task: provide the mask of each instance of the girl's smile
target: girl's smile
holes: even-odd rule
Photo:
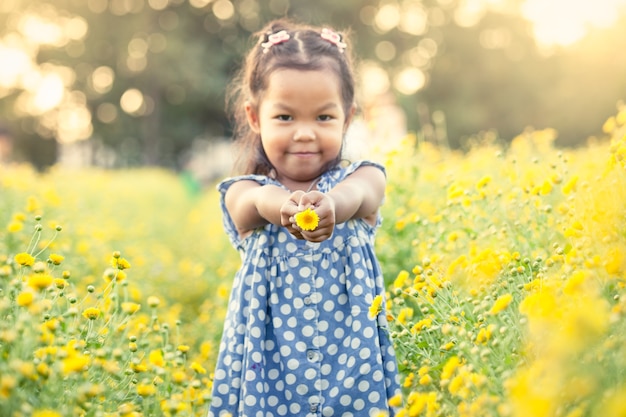
[[[269,75],[267,88],[256,108],[249,103],[245,106],[251,128],[260,135],[264,151],[276,172],[278,180],[291,190],[306,189],[312,180],[319,176],[340,155],[345,129],[349,123],[353,110],[345,117],[339,80],[332,70],[308,70],[280,69]]]

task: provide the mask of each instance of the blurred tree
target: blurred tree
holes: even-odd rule
[[[360,65],[365,106],[375,106],[379,96],[390,89],[406,112],[409,129],[435,132],[453,147],[462,146],[466,139],[481,130],[494,129],[507,141],[528,126],[558,128],[564,143],[576,144],[600,126],[619,98],[625,96],[626,62],[616,51],[625,34],[624,24],[603,32],[573,48],[563,49],[548,57],[538,53],[527,22],[518,14],[489,10],[469,23],[459,18],[468,2],[461,0],[267,0],[2,0],[0,7],[0,123],[13,134],[15,154],[44,167],[56,161],[56,144],[84,140],[95,150],[92,163],[110,166],[158,165],[181,169],[194,141],[199,137],[212,139],[229,136],[230,126],[224,111],[224,89],[253,41],[249,36],[271,18],[287,16],[315,24],[328,24],[340,29],[350,29]],[[524,0],[508,0],[513,8]]]

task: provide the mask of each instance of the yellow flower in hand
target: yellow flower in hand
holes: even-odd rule
[[[315,211],[310,208],[303,211],[296,214],[295,217],[296,224],[304,231],[312,231],[316,229],[319,223],[319,217]]]

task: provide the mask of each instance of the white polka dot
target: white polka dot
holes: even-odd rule
[[[346,389],[350,389],[354,386],[355,382],[355,380],[353,377],[349,377],[344,379],[343,384]]]
[[[370,339],[374,337],[374,329],[371,327],[366,327],[363,331],[363,335],[366,339]]]
[[[278,397],[272,395],[267,398],[267,404],[272,407],[275,407],[278,403]]]
[[[291,370],[297,370],[300,365],[299,361],[295,359],[290,359],[287,363],[287,367]]]
[[[289,408],[291,413],[293,414],[297,414],[300,412],[301,408],[301,406],[300,405],[296,403],[292,403]]]
[[[221,407],[223,403],[222,399],[220,397],[216,396],[215,395],[212,399],[212,406],[217,407]]]
[[[340,402],[343,406],[347,406],[351,404],[352,402],[352,398],[348,395],[344,395],[340,397]]]
[[[256,398],[251,395],[246,395],[246,397],[244,401],[248,407],[251,407],[255,405],[256,403]]]
[[[290,315],[291,311],[292,310],[290,305],[288,304],[283,304],[280,308],[280,313],[286,316],[289,315]]]
[[[298,352],[304,352],[307,350],[307,346],[305,342],[300,341],[295,344],[295,347]]]
[[[283,357],[287,357],[291,355],[291,350],[290,346],[286,345],[282,345],[280,348],[280,353]]]
[[[310,320],[314,319],[316,314],[314,309],[310,308],[307,309],[306,308],[303,314],[303,315],[305,319]]]
[[[341,322],[343,321],[345,316],[343,312],[339,310],[337,312],[336,310],[334,317],[337,322]]]
[[[299,264],[299,262],[298,258],[294,257],[292,257],[288,259],[288,262],[287,262],[290,268],[297,268]]]
[[[292,242],[290,242],[285,245],[285,247],[286,251],[290,253],[296,252],[297,250],[297,245]]]
[[[371,391],[368,396],[368,400],[372,403],[377,403],[380,399],[380,394],[376,391]]]
[[[290,300],[293,298],[293,292],[291,288],[286,288],[284,291],[284,293],[285,299]],[[292,283],[288,284],[291,285],[291,284]]]
[[[229,391],[229,386],[226,384],[222,384],[218,385],[217,391],[221,394],[224,395],[228,393]]]
[[[363,279],[366,275],[363,269],[359,268],[356,268],[354,272],[354,276],[358,279]]]
[[[299,285],[299,290],[301,294],[306,295],[310,294],[311,290],[311,288],[310,284],[306,283],[303,283]]]
[[[370,385],[368,381],[362,381],[358,384],[358,388],[360,392],[364,393],[369,392],[370,388]]]
[[[304,374],[306,379],[311,380],[315,379],[317,377],[317,373],[315,369],[310,368],[306,370]]]
[[[284,416],[287,415],[287,410],[288,412],[287,406],[283,405],[282,405],[278,407],[277,410],[278,415]]]
[[[283,335],[284,339],[288,341],[292,341],[295,339],[295,335],[294,332],[290,331],[285,331]]]
[[[272,369],[268,371],[267,376],[268,374],[268,379],[273,380],[277,379],[279,375],[279,373],[277,369]]]
[[[242,367],[242,365],[241,361],[234,361],[231,366],[232,370],[236,372],[237,372],[241,371]]]
[[[298,297],[293,300],[293,304],[296,309],[300,309],[305,306],[304,305],[303,299],[299,297]]]
[[[305,395],[308,393],[309,389],[307,385],[303,384],[299,384],[296,389],[296,392],[300,395]]]
[[[355,350],[356,350],[360,347],[361,343],[361,340],[358,338],[354,338],[351,343],[351,348]]]
[[[250,332],[251,336],[255,338],[260,338],[261,336],[261,331],[259,327],[253,327]]]
[[[296,380],[297,379],[295,375],[290,373],[285,376],[285,382],[287,385],[291,385],[295,384]]]
[[[288,318],[287,322],[287,326],[291,328],[294,328],[298,326],[298,322],[297,318],[292,316],[293,317]]]
[[[262,285],[261,285],[257,287],[257,292],[260,297],[265,298],[267,291],[266,292],[266,287]]]
[[[319,321],[318,324],[318,330],[321,332],[326,332],[329,328],[329,323],[326,321]]]
[[[383,380],[383,374],[381,371],[377,370],[372,375],[372,379],[377,382],[379,382]]]
[[[362,295],[363,293],[363,288],[362,286],[357,284],[352,288],[352,294],[358,297]]]
[[[348,298],[346,294],[342,294],[338,296],[337,301],[340,305],[344,305],[348,302]]]
[[[333,301],[331,300],[327,300],[323,305],[323,309],[328,312],[330,312],[334,310],[335,309],[335,305]]]
[[[366,348],[361,349],[359,353],[360,358],[363,359],[367,359],[371,357],[371,352],[369,348],[365,347]]]
[[[302,329],[302,334],[306,337],[310,337],[314,334],[314,330],[312,326],[304,326]]]
[[[222,369],[217,369],[214,374],[214,379],[217,380],[225,379],[226,377],[226,372]],[[229,355],[228,358],[230,358]]]
[[[360,366],[359,371],[361,375],[369,375],[369,374],[371,371],[371,365],[367,363],[365,363]]]
[[[329,392],[329,394],[328,394],[330,398],[334,398],[339,394],[339,390],[338,387],[333,387]]]
[[[353,407],[356,411],[360,411],[364,409],[365,405],[365,402],[361,399],[356,399],[353,403],[352,405]]]
[[[307,278],[311,276],[311,268],[307,267],[308,266],[304,266],[299,269],[299,273],[300,277],[305,278]]]
[[[348,360],[346,364],[349,368],[353,368],[354,367],[356,363],[356,360],[352,355]]]

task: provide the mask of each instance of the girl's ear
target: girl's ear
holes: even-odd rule
[[[244,105],[248,123],[250,127],[253,132],[258,134],[260,131],[260,126],[258,113],[255,107],[247,100]]]

